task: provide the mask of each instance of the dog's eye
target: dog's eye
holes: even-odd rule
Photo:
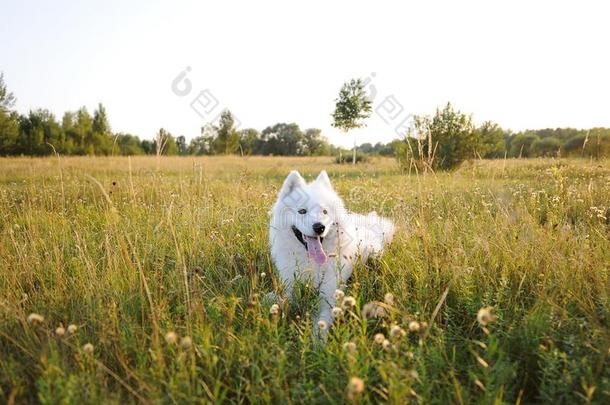
[[[325,208],[323,211],[323,215],[324,213],[325,215],[329,213],[327,211]]]
[[[302,214],[306,214],[307,212],[307,210],[303,208],[297,211],[299,212],[297,213]]]

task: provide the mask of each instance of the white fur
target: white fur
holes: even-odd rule
[[[285,293],[290,300],[295,280],[311,280],[320,290],[320,311],[318,319],[324,321],[330,326],[333,320],[332,309],[335,305],[334,291],[347,283],[352,271],[354,263],[359,257],[365,262],[370,255],[381,253],[385,244],[390,242],[394,234],[395,226],[390,220],[379,216],[374,212],[364,215],[347,212],[342,200],[333,189],[326,171],[322,171],[314,182],[307,184],[297,171],[292,171],[287,177],[279,193],[277,201],[273,207],[269,233],[272,258],[279,272]],[[319,266],[308,258],[307,250],[294,234],[291,226],[296,226],[303,235],[315,236],[312,227],[315,222],[321,222],[326,228],[322,235],[323,239],[322,245],[328,257],[325,265]],[[303,208],[307,210],[307,214],[301,214],[297,211]]]

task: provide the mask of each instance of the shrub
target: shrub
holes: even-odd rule
[[[352,163],[353,156],[351,152],[344,152],[335,157],[335,163],[339,164]],[[369,161],[369,156],[363,153],[359,152],[357,152],[356,157],[356,163],[365,163]]]

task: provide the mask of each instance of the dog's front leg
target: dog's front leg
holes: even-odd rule
[[[340,287],[341,281],[341,276],[337,273],[335,264],[328,264],[319,285],[319,312],[316,324],[314,326],[315,331],[318,332],[321,337],[325,337],[334,320],[332,310],[336,305],[335,291]]]
[[[319,312],[317,321],[314,325],[314,330],[320,337],[325,338],[333,321],[332,309],[336,303],[334,292],[336,288],[336,282],[332,283],[325,280],[320,288],[319,301]]]
[[[314,326],[315,331],[319,333],[321,337],[325,337],[334,320],[333,312],[333,308],[342,303],[337,303],[335,293],[337,289],[343,289],[351,275],[352,271],[352,267],[350,263],[346,263],[338,260],[337,262],[328,264],[319,285],[319,311],[318,320]],[[325,328],[320,328],[320,321],[322,321]]]

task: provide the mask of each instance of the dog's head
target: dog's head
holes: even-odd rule
[[[333,189],[326,171],[321,172],[314,182],[307,184],[301,175],[296,171],[292,171],[286,178],[280,191],[274,211],[274,226],[285,229],[290,229],[293,237],[300,242],[314,261],[321,266],[326,260],[326,255],[322,246],[322,242],[329,232],[332,225],[336,223],[344,210],[343,202]]]

